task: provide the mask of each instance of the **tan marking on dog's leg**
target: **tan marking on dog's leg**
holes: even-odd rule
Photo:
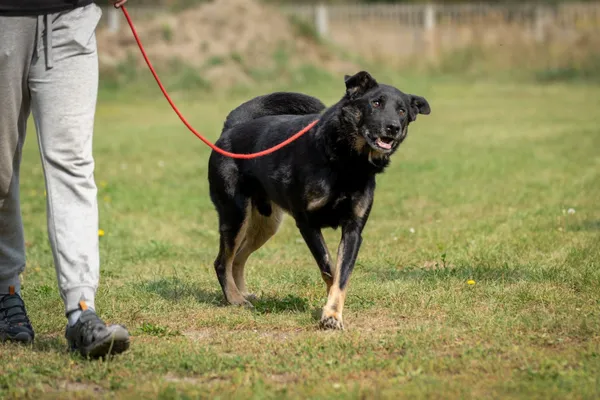
[[[226,277],[225,294],[228,302],[234,305],[243,305],[251,307],[252,306],[243,296],[237,286],[233,274],[233,262],[235,257],[246,238],[247,230],[249,222],[251,210],[251,205],[248,205],[246,211],[246,216],[235,239],[233,248],[229,254],[227,255],[225,267]]]
[[[344,244],[342,240],[338,248],[336,267],[333,272],[333,282],[328,291],[328,299],[326,304],[323,308],[320,324],[323,329],[334,329],[343,330],[343,323],[342,314],[346,293],[346,288],[342,290],[339,286],[341,275],[341,265],[343,260]]]
[[[359,201],[357,201],[354,207],[354,211],[355,215],[362,219],[364,217],[368,210],[370,205],[369,200],[370,200],[368,196],[364,195],[363,196]]]
[[[334,284],[330,291],[327,303],[323,309],[321,321],[321,327],[325,329],[335,329],[344,330],[342,313],[343,311],[346,295],[347,285],[344,289],[340,289],[338,284]]]
[[[248,249],[249,242],[245,242],[240,248],[234,259],[232,267],[233,277],[236,285],[242,296],[247,297],[247,290],[245,282],[244,271],[244,266],[248,257],[252,253]]]
[[[264,245],[278,230],[283,218],[283,211],[278,207],[272,204],[272,214],[268,217],[263,216],[256,209],[252,208],[246,232],[244,245],[239,248],[233,262],[233,277],[240,294],[248,300],[256,297],[248,292],[246,285],[244,272],[246,263],[250,255]]]
[[[329,296],[329,294],[333,285],[333,278],[327,275],[322,273],[322,278],[326,284],[326,295]]]
[[[329,293],[334,281],[334,271],[331,271],[333,275],[328,275],[324,273],[321,273],[322,278],[326,284],[326,295],[329,296]],[[325,262],[329,265],[331,266],[331,255],[322,235],[320,235],[320,240],[324,249],[325,249],[326,253],[326,258]]]
[[[306,210],[310,212],[317,210],[325,206],[329,200],[330,194],[330,188],[329,188],[318,180],[311,183],[307,188],[304,196],[306,203]]]
[[[327,196],[323,196],[313,199],[312,199],[308,202],[307,207],[307,211],[314,211],[319,209],[323,207],[328,203],[329,197]]]

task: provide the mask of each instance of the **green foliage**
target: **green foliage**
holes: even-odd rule
[[[173,30],[171,26],[166,24],[162,26],[162,32],[163,40],[167,42],[171,42],[173,38]]]
[[[535,77],[541,82],[557,82],[561,81],[580,82],[591,82],[600,83],[600,57],[596,54],[590,54],[589,58],[581,65],[573,65],[575,64],[559,67],[547,68],[536,71]]]
[[[310,40],[315,43],[323,44],[322,39],[317,30],[314,24],[308,22],[304,19],[293,15],[289,17],[291,22],[295,30],[296,35]]]
[[[177,331],[173,331],[167,327],[153,324],[152,323],[144,322],[138,329],[138,334],[142,335],[146,335],[158,337],[177,336],[181,335],[181,333]]]
[[[600,57],[592,50],[598,41],[592,41],[588,44],[582,45],[577,48],[555,43],[553,49],[551,45],[543,44],[530,45],[516,44],[507,48],[486,48],[475,45],[441,54],[437,62],[429,63],[419,60],[405,69],[409,70],[424,70],[431,74],[463,79],[484,79],[490,76],[497,78],[503,77],[512,81],[549,83],[556,82],[575,82],[595,84],[600,83]]]

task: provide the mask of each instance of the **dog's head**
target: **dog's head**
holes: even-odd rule
[[[362,71],[352,76],[345,76],[346,93],[341,101],[341,110],[344,129],[350,136],[352,147],[358,152],[366,156],[371,164],[382,169],[389,163],[389,158],[396,150],[406,137],[409,124],[416,120],[418,114],[430,114],[430,105],[424,97],[404,93],[392,86],[380,84],[366,71]]]

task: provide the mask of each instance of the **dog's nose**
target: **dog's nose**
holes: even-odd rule
[[[397,124],[388,124],[386,128],[386,133],[390,135],[396,136],[400,131],[400,126]]]

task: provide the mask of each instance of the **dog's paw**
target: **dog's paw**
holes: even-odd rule
[[[320,323],[320,328],[326,330],[344,330],[343,320],[342,322],[341,318],[339,319],[334,316],[325,316],[325,315],[321,318]]]
[[[239,306],[241,306],[247,309],[254,309],[254,306],[250,301],[246,300]]]
[[[256,294],[250,293],[243,294],[243,296],[247,301],[253,302],[251,301],[256,301],[258,298]]]
[[[239,299],[238,299],[231,301],[229,301],[230,305],[242,307],[250,309],[254,308],[253,304],[251,303],[247,300],[243,298]]]

